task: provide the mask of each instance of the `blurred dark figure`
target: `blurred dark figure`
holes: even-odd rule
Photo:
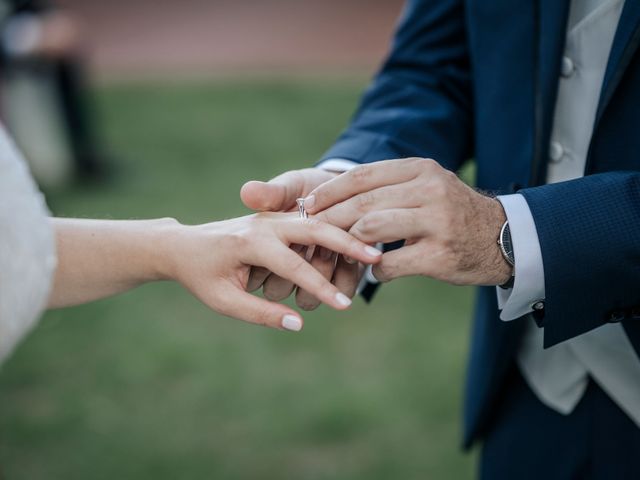
[[[79,35],[77,22],[68,14],[55,7],[48,0],[0,0],[0,45],[1,111],[2,117],[29,161],[34,175],[43,187],[55,187],[63,185],[73,178],[100,179],[105,172],[106,162],[96,137],[83,79]]]

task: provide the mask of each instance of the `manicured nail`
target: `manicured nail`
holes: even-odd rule
[[[345,255],[343,257],[346,263],[351,264],[353,264],[352,265],[356,263],[356,260],[351,257]]]
[[[382,253],[382,252],[374,247],[370,246],[366,246],[365,249],[364,249],[367,254],[371,256],[376,257],[380,256]]]
[[[346,307],[351,305],[352,302],[351,299],[344,294],[340,292],[338,293],[337,293],[335,297],[337,302],[341,305]]]
[[[294,315],[288,314],[283,317],[282,322],[282,327],[287,330],[292,331],[299,332],[302,328],[302,322],[300,318]]]
[[[313,207],[315,203],[315,195],[308,195],[304,200],[304,204],[306,209],[309,209]]]

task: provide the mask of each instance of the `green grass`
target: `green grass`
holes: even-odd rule
[[[459,452],[461,396],[472,292],[414,277],[385,286],[370,307],[358,299],[349,313],[336,314],[325,307],[306,315],[306,328],[300,335],[277,332],[229,320],[207,310],[174,284],[158,284],[82,307],[50,312],[0,372],[0,465],[7,478],[16,479],[365,479],[472,479],[474,458]],[[207,85],[125,85],[100,88],[98,97],[107,137],[119,159],[117,180],[99,188],[79,187],[49,196],[50,205],[57,215],[107,218],[142,218],[172,216],[191,224],[247,213],[237,197],[240,186],[249,178],[265,179],[280,172],[312,164],[343,127],[355,105],[361,84],[308,82],[220,82]]]

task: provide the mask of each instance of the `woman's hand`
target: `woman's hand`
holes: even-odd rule
[[[144,283],[159,280],[174,280],[179,282],[209,307],[225,315],[271,327],[297,331],[302,328],[302,320],[294,310],[286,306],[253,296],[246,291],[252,266],[261,267],[297,284],[337,310],[347,308],[352,301],[289,246],[293,244],[310,246],[317,245],[372,265],[380,260],[381,253],[338,228],[312,219],[300,219],[296,213],[261,213],[241,218],[195,226],[185,226],[172,219],[117,221],[107,220],[51,219],[56,235],[58,264],[48,306],[54,308],[76,305],[124,292]]]
[[[249,181],[242,188],[240,194],[244,204],[255,211],[288,212],[297,210],[296,198],[307,196],[313,189],[336,177],[338,173],[316,168],[306,168],[306,169],[287,171],[267,182]],[[304,310],[313,310],[319,306],[320,300],[311,293],[296,285],[287,278],[283,278],[265,268],[256,267],[251,270],[248,290],[253,291],[262,287],[264,297],[273,301],[282,301],[294,292],[297,305]],[[359,281],[364,271],[359,264],[347,262],[344,257],[324,248],[315,248],[309,261],[314,268],[320,272],[350,298],[355,295]],[[307,250],[300,246],[293,246],[304,255]]]
[[[302,319],[296,311],[287,306],[266,300],[247,293],[250,272],[252,266],[262,267],[298,285],[325,303],[339,310],[348,308],[352,301],[289,246],[293,244],[311,246],[317,245],[368,264],[379,262],[381,252],[361,242],[337,227],[311,219],[300,219],[297,214],[281,213],[260,213],[246,217],[196,226],[176,226],[172,233],[166,236],[163,249],[168,260],[164,276],[177,280],[209,307],[225,315],[270,327],[298,331],[302,328]]]

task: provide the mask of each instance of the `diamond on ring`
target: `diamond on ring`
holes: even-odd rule
[[[305,201],[305,199],[303,198],[297,198],[296,201],[298,206],[299,212],[299,218],[304,219],[309,218],[304,205]]]

